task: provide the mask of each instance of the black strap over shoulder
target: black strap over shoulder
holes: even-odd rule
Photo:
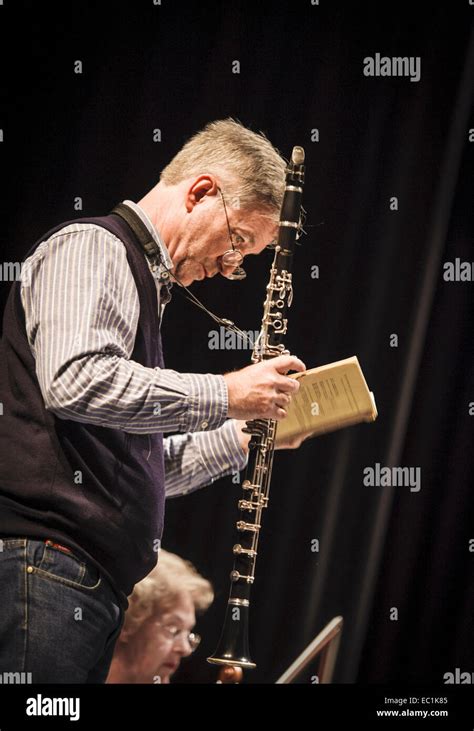
[[[157,259],[161,261],[161,253],[158,245],[147,228],[143,223],[139,216],[130,208],[122,203],[120,203],[109,213],[119,215],[129,226],[142,246],[147,257],[154,263]]]

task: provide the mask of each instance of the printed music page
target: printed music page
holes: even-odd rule
[[[357,357],[353,356],[330,364],[314,368],[301,373],[290,374],[290,377],[300,380],[300,390],[292,398],[286,418],[278,422],[276,436],[276,447],[284,440],[297,435],[305,435],[309,437],[336,430],[365,421],[374,421],[378,414],[373,393],[368,388]]]

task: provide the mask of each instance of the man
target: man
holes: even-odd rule
[[[160,549],[158,564],[147,577],[136,585],[130,599],[122,631],[116,644],[107,683],[139,683],[144,684],[157,683],[168,684],[172,675],[176,672],[183,657],[190,655],[199,645],[200,637],[192,631],[196,622],[196,612],[204,612],[213,601],[212,585],[198,573],[192,564],[176,555]]]
[[[0,620],[0,670],[32,672],[33,682],[104,682],[132,587],[154,568],[162,534],[165,496],[177,496],[245,467],[248,437],[241,430],[243,420],[255,418],[282,418],[298,383],[286,375],[289,370],[305,370],[302,361],[285,355],[224,375],[181,373],[164,368],[159,327],[172,281],[183,287],[218,272],[230,277],[246,254],[259,254],[276,235],[279,209],[283,193],[285,163],[267,139],[230,119],[212,123],[188,141],[163,171],[157,185],[136,204],[128,200],[122,205],[133,225],[118,214],[63,223],[43,236],[27,254],[20,282],[13,283],[5,310],[0,357],[0,400],[4,408],[0,423],[0,578],[4,599]],[[163,439],[163,431],[182,433]]]

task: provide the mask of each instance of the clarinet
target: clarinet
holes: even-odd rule
[[[248,668],[257,667],[250,658],[248,635],[251,586],[254,582],[258,543],[262,520],[263,509],[267,508],[274,453],[277,421],[269,419],[255,419],[246,422],[245,432],[250,434],[248,463],[242,487],[243,495],[238,504],[237,539],[233,548],[234,562],[230,577],[231,581],[230,592],[223,626],[217,649],[207,661],[214,664]],[[251,360],[255,363],[288,353],[282,341],[287,331],[287,310],[291,306],[293,295],[291,268],[295,244],[302,232],[302,198],[304,179],[304,149],[296,146],[292,152],[291,160],[286,168],[285,189],[280,214],[278,237],[267,287],[260,333],[254,344]]]

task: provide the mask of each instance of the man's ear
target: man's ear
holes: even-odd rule
[[[216,177],[211,174],[203,174],[195,178],[189,187],[186,194],[186,208],[188,212],[191,212],[195,206],[203,201],[206,196],[210,196],[217,195],[218,191],[218,186]]]

